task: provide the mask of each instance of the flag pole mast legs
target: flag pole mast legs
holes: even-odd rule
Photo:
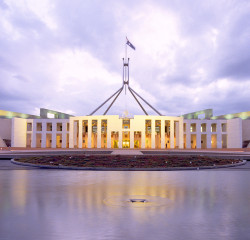
[[[130,87],[128,87],[128,88],[130,92],[137,102],[145,114],[145,115],[149,115],[148,114],[141,104],[132,91]]]
[[[129,87],[131,91],[132,89],[133,94],[134,93],[140,98],[152,109],[159,115],[162,116],[162,114],[158,111],[151,105],[143,98],[136,92],[131,88]]]
[[[113,94],[105,101],[97,108],[90,114],[88,115],[91,116],[92,115],[106,103],[114,96],[119,92],[122,91],[123,87],[123,86]]]
[[[123,90],[125,87],[125,93],[126,95],[126,90],[127,88],[134,98],[145,114],[145,115],[149,115],[148,114],[136,96],[137,96],[152,109],[159,115],[162,116],[162,114],[158,111],[143,98],[129,86],[129,58],[127,58],[127,45],[128,45],[133,49],[135,50],[135,48],[129,41],[126,36],[125,51],[125,60],[123,57],[123,80],[122,87],[117,91],[113,94],[104,102],[89,115],[92,115],[98,110],[106,103],[112,98],[115,96],[114,100],[111,103],[106,110],[103,115],[106,115],[109,110],[112,106]]]
[[[117,95],[107,109],[104,113],[103,115],[107,115],[106,114],[109,110],[120,94],[122,92],[123,88],[124,87],[122,87]]]

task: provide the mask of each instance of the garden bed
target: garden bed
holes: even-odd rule
[[[42,156],[32,157],[18,158],[14,161],[27,164],[35,164],[41,166],[49,166],[53,167],[62,166],[68,167],[91,168],[112,168],[137,169],[141,168],[145,169],[149,168],[151,169],[155,168],[159,169],[172,168],[189,168],[208,167],[228,165],[234,165],[242,162],[242,160],[228,159],[224,159],[212,157],[200,156],[174,156],[144,155],[137,155],[133,156],[129,155],[74,155]]]

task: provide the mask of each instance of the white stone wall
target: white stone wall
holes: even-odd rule
[[[196,135],[196,148],[200,150],[202,145],[201,140],[201,135],[206,135],[206,143],[207,147],[205,148],[212,148],[212,135],[215,135],[217,140],[216,143],[216,148],[222,148],[222,134],[224,134],[228,135],[228,127],[226,132],[222,132],[222,124],[227,124],[227,120],[208,120],[190,119],[186,119],[182,122],[186,124],[186,131],[184,131],[184,134],[186,134],[186,144],[187,148],[191,148],[191,136],[192,134]],[[206,124],[206,131],[202,132],[201,129],[202,124]],[[195,131],[191,131],[191,125],[196,123],[196,127]],[[211,128],[213,124],[216,124],[216,131],[213,132]]]
[[[12,119],[0,119],[0,137],[3,139],[11,139],[11,133],[12,123]]]
[[[12,140],[11,139],[11,135],[12,123],[12,119],[0,119],[0,147],[6,147],[6,145],[3,140],[4,139]]]
[[[26,125],[27,120],[26,119],[18,118],[12,118],[12,122],[11,139],[11,147],[26,147],[26,129],[27,123]]]
[[[228,148],[242,148],[242,119],[238,118],[234,119],[227,120],[228,126]]]
[[[141,132],[141,148],[145,148],[145,120],[151,120],[151,147],[155,149],[155,120],[161,121],[161,140],[160,147],[165,150],[165,122],[166,120],[170,121],[170,148],[178,147],[179,148],[183,148],[183,138],[186,133],[186,148],[191,148],[191,135],[194,134],[196,138],[196,148],[199,149],[202,147],[202,133],[203,135],[203,141],[206,136],[206,148],[222,148],[222,140],[227,140],[227,148],[242,148],[242,140],[250,140],[250,120],[233,119],[229,120],[202,120],[194,119],[188,120],[181,117],[155,116],[135,115],[134,118],[130,119],[130,129],[122,129],[122,125],[123,119],[116,115],[100,116],[90,116],[72,117],[69,119],[29,119],[13,118],[11,121],[12,125],[11,130],[12,147],[26,147],[26,139],[27,133],[31,134],[31,147],[37,147],[37,133],[41,134],[41,147],[46,148],[46,134],[50,133],[52,137],[51,148],[57,148],[57,134],[61,134],[61,147],[66,149],[67,143],[67,134],[69,134],[69,148],[73,148],[75,145],[82,149],[82,120],[88,120],[88,148],[91,148],[92,124],[92,120],[97,120],[97,148],[101,148],[101,120],[107,120],[107,148],[111,148],[111,132],[114,131],[119,133],[119,143],[118,147],[122,149],[122,135],[123,131],[130,132],[130,148],[134,148],[134,132],[138,131]],[[47,131],[47,123],[52,123],[52,131]],[[194,122],[196,125],[196,130],[191,132],[190,127]],[[201,127],[204,122],[206,125],[206,131],[201,133]],[[27,131],[27,123],[32,123],[32,127],[31,131]],[[62,123],[62,131],[58,131],[57,127],[57,123]],[[37,123],[42,123],[42,132],[37,129]],[[222,123],[227,125],[226,131],[222,132]],[[216,131],[212,132],[211,129],[214,123],[216,126]],[[186,124],[186,130],[183,132],[183,124]],[[67,131],[67,123],[69,123],[69,131]],[[0,129],[0,134],[4,131],[2,127]],[[174,141],[174,130],[176,137],[176,141]],[[78,141],[77,138],[77,132],[78,134]]]
[[[56,148],[57,146],[57,140],[56,138],[57,134],[61,134],[62,138],[61,139],[62,141],[61,146],[62,148],[66,148],[66,143],[67,135],[69,132],[67,130],[67,123],[70,121],[67,119],[27,119],[25,125],[25,147],[26,145],[26,135],[27,133],[31,134],[31,147],[35,148],[36,146],[37,148],[37,142],[36,140],[37,134],[41,134],[41,146],[42,148],[46,148],[46,138],[47,134],[51,134],[52,137],[51,148]],[[27,131],[27,123],[32,123],[32,129],[31,131]],[[52,125],[52,131],[47,130],[47,123],[51,123]],[[41,123],[42,125],[42,131],[39,131],[39,129],[37,129],[37,123]],[[62,125],[62,131],[58,130],[57,127],[57,123],[61,123]]]
[[[248,140],[250,140],[250,120],[242,120],[242,139],[243,141]]]

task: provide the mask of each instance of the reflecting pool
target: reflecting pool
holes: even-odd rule
[[[102,239],[114,240],[125,239],[133,240],[144,239],[181,239],[223,239],[227,240],[234,239],[249,239],[250,233],[250,171],[244,171],[209,170],[203,171],[142,172],[90,171],[75,171],[53,170],[32,169],[30,170],[0,170],[0,239],[50,240],[79,239],[93,240]]]

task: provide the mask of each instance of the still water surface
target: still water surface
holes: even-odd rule
[[[0,239],[51,240],[77,239],[96,240],[100,239],[115,240],[126,239],[130,240],[139,239],[173,239],[177,240],[188,239],[223,239],[227,240],[234,239],[250,239],[250,171],[186,171],[164,172],[122,172],[108,171],[104,172],[80,171],[45,170],[22,170],[0,171]],[[113,204],[112,199],[117,203],[120,199],[125,201],[132,196],[151,199],[156,202],[149,207],[139,203]],[[163,202],[167,204],[157,204],[157,199]]]

